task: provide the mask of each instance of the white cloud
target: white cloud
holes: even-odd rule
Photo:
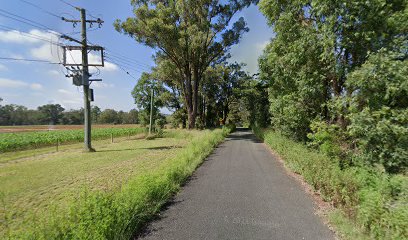
[[[82,62],[82,56],[80,51],[78,50],[73,50],[71,51],[67,51],[67,63],[74,64],[81,64]],[[117,65],[107,61],[104,61],[104,67],[102,67],[98,68],[102,71],[104,71],[111,72],[116,71],[119,69]],[[88,54],[88,63],[91,64],[101,64],[101,56],[98,54],[92,52]],[[90,70],[95,71],[97,70],[93,67],[90,67]]]
[[[48,73],[48,75],[53,76],[60,76],[62,73],[56,70],[50,70],[46,73]]]
[[[38,97],[43,97],[44,96],[43,93],[39,92],[34,92],[30,93],[31,96]]]
[[[5,97],[10,98],[21,97],[21,94],[18,94],[6,92],[0,92],[0,96],[4,98]],[[8,99],[3,99],[3,103],[11,103],[6,100]]]
[[[260,13],[258,7],[255,5],[253,5],[240,12],[237,17],[241,16],[244,17],[250,29],[249,33],[243,35],[239,43],[231,48],[231,53],[232,57],[228,62],[242,62],[247,64],[244,69],[248,71],[253,74],[258,72],[258,57],[262,54],[263,50],[266,45],[274,35],[272,29],[268,26],[266,18]]]
[[[25,57],[23,55],[19,54],[12,53],[7,55],[11,58],[20,59],[24,59]],[[25,64],[27,65],[31,64],[31,62],[25,61],[20,61],[17,63],[21,64]]]
[[[49,61],[54,62],[62,62],[62,48],[56,45],[46,41],[42,41],[47,40],[53,42],[58,42],[58,36],[51,32],[43,31],[37,29],[33,29],[28,32],[21,32],[13,30],[11,31],[0,31],[0,42],[14,43],[19,44],[35,44],[35,46],[30,46],[28,50],[30,57],[41,60]],[[82,60],[81,50],[74,50],[72,51],[67,51],[67,57],[66,61],[71,64],[75,63],[80,64]],[[101,55],[97,52],[90,52],[88,55],[88,60],[89,64],[101,64]],[[104,64],[105,66],[100,68],[101,71],[106,72],[111,72],[116,71],[119,69],[117,65],[113,63],[105,61]],[[20,55],[18,56],[12,56],[12,57],[21,59],[25,57]],[[37,38],[40,38],[44,40],[41,40]]]
[[[53,41],[56,42],[58,41],[58,37],[54,34],[50,32],[41,31],[36,29],[31,29],[28,33],[15,30],[5,31],[0,31],[0,42],[12,43],[21,44],[33,44],[41,42],[45,42],[45,40]]]
[[[107,71],[116,71],[118,70],[118,66],[115,64],[108,62],[105,61],[104,64],[104,68],[102,68],[102,70]]]
[[[104,61],[104,67],[101,68],[102,71],[106,71],[110,72],[118,70],[118,66],[117,65],[107,61]],[[97,64],[101,64],[101,59],[100,55],[94,54],[95,53],[91,53],[88,55],[89,61],[89,63]]]
[[[248,39],[239,45],[234,46],[231,51],[232,57],[229,62],[234,62],[234,61],[247,63],[245,69],[251,73],[252,74],[258,72],[258,59],[262,54],[264,49],[270,41],[269,39],[267,40],[259,41],[258,39],[254,39],[250,38],[252,39]]]
[[[43,86],[41,84],[35,83],[30,84],[19,80],[8,79],[4,78],[0,78],[0,87],[3,88],[23,88],[28,87],[32,89],[33,90],[39,90],[43,89]]]
[[[78,100],[62,100],[62,103],[67,104],[81,104],[82,103],[80,99],[76,99]]]
[[[70,95],[73,93],[69,91],[64,89],[58,89],[57,91],[60,93]]]
[[[111,88],[115,87],[115,85],[111,83],[95,82],[93,82],[91,86],[94,88]]]
[[[7,71],[8,69],[5,65],[1,64],[0,65],[0,71]]]
[[[54,62],[59,62],[60,57],[61,58],[60,54],[62,50],[61,50],[59,46],[48,44],[50,43],[46,43],[38,47],[30,49],[30,52],[31,56],[37,59]]]
[[[37,83],[32,83],[34,84],[30,84],[30,88],[34,90],[42,90],[43,88],[43,86],[42,85]]]
[[[266,41],[260,43],[256,43],[256,47],[257,51],[263,52],[263,51],[270,41],[270,40]]]
[[[0,31],[0,40],[1,42],[12,43],[26,44],[27,43],[36,43],[40,41],[39,39],[35,39],[24,35],[22,34],[24,33],[14,30],[10,31]]]
[[[19,59],[24,59],[24,56],[19,54],[10,54],[11,59],[12,58]]]
[[[71,87],[64,88],[60,88],[56,90],[54,95],[53,97],[53,101],[60,104],[66,109],[78,109],[83,106],[81,105],[83,104],[82,99],[82,93],[78,92],[75,87]]]
[[[26,87],[28,84],[22,81],[9,79],[4,78],[0,78],[0,87],[3,88],[17,88]]]
[[[62,52],[60,47],[51,43],[56,43],[59,41],[58,37],[55,33],[46,31],[42,31],[37,29],[33,29],[28,32],[22,32],[14,30],[10,31],[0,31],[0,42],[12,43],[17,44],[30,44],[35,46],[29,46],[29,49],[27,49],[31,56],[37,59],[55,62],[59,62]],[[25,58],[21,55],[14,58]]]
[[[53,42],[58,42],[59,38],[57,33],[56,32],[48,31],[43,31],[36,29],[31,29],[29,33],[36,36],[49,40]]]

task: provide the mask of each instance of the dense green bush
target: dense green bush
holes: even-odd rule
[[[408,161],[408,79],[407,34],[408,9],[408,2],[399,0],[357,1],[286,1],[260,0],[260,10],[265,16],[276,35],[267,46],[259,59],[260,79],[268,83],[271,121],[272,128],[293,139],[304,141],[312,140],[312,145],[329,155],[341,158],[342,163],[365,164],[383,167],[389,173],[402,173],[407,171]]]
[[[302,175],[308,183],[321,193],[324,199],[331,202],[334,206],[343,210],[345,214],[368,234],[370,238],[379,239],[408,239],[408,177],[401,175],[391,175],[380,172],[372,168],[359,166],[349,167],[341,169],[340,164],[337,158],[331,158],[326,155],[313,150],[308,149],[304,144],[295,142],[276,132],[272,131],[268,131],[264,132],[259,129],[255,129],[255,133],[262,134],[265,142],[282,157],[286,165],[294,171]]]
[[[236,129],[236,125],[231,123],[224,125],[223,130],[225,133],[234,132]]]
[[[326,154],[330,157],[338,157],[342,154],[342,150],[340,145],[343,140],[338,132],[342,132],[341,131],[338,125],[330,124],[325,123],[327,122],[321,121],[313,121],[311,124],[311,130],[312,132],[307,135],[310,141],[308,144],[309,146],[317,148],[322,152]]]
[[[353,93],[347,100],[349,113],[347,116],[350,122],[348,129],[348,133],[356,142],[360,157],[368,164],[382,164],[387,171],[391,173],[403,172],[407,170],[408,164],[408,60],[402,60],[403,55],[383,50],[376,54],[371,55],[365,64],[349,76],[346,83],[349,88],[353,89]]]
[[[155,121],[155,125],[156,129],[163,129],[166,123],[166,119],[164,118],[160,118],[156,120]]]

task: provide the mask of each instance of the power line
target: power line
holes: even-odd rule
[[[87,13],[87,17],[88,16],[95,19],[101,19],[98,17],[96,17],[89,13]],[[89,10],[88,9],[88,11],[89,11]]]
[[[19,0],[22,2],[38,9],[41,11],[42,11],[54,17],[61,18],[61,16],[58,16],[58,15],[51,12],[41,7],[40,6],[29,1],[23,0]]]
[[[127,57],[118,53],[116,53],[109,49],[105,48],[105,49],[108,53],[110,55],[119,59],[125,60],[126,61],[130,61],[140,65],[143,65],[149,68],[151,67],[150,65],[146,64],[143,63],[137,60],[133,59],[129,57]]]
[[[100,29],[99,27],[95,28],[91,27],[88,27],[87,30],[87,32],[90,32],[95,31]],[[76,35],[81,33],[81,31],[75,31],[71,32],[65,34],[67,35]]]
[[[112,57],[123,60],[129,62],[127,61],[133,62],[138,65],[142,67],[150,69],[151,66],[147,64],[143,63],[139,61],[123,55],[118,53],[111,50],[106,47],[104,47],[106,53]],[[92,45],[99,45],[101,44],[96,44],[89,41],[86,42]]]
[[[0,28],[7,31],[11,31],[17,33],[21,35],[35,39],[44,41],[49,43],[53,45],[59,46],[61,47],[62,45],[53,41],[51,40],[53,39],[47,39],[41,36],[34,34],[26,32],[23,32],[17,29],[16,29],[3,25],[0,24]]]
[[[111,58],[109,58],[113,61],[117,61],[126,62],[126,64],[131,65],[127,62],[132,62],[136,65],[139,65],[139,67],[143,68],[146,70],[150,71],[151,66],[143,63],[137,60],[130,58],[118,53],[111,50],[106,47],[104,48],[105,50],[106,56],[107,58],[111,57],[116,58],[115,60]],[[89,41],[86,42],[92,45],[98,45],[100,44],[95,44]],[[135,71],[139,72],[141,71],[137,70]],[[133,65],[132,67],[134,67]]]
[[[106,49],[109,53],[107,57],[111,62],[115,64],[128,75],[135,79],[136,79],[133,75],[129,73],[128,69],[135,72],[144,73],[131,64],[132,63],[146,70],[150,70],[150,66],[146,64],[142,63],[138,61]],[[2,9],[0,9],[0,15],[28,25],[48,31],[51,33],[59,37],[63,34],[54,30],[45,25]],[[52,42],[51,40],[45,39],[42,37],[34,34],[22,32],[8,27],[3,25],[3,27],[17,32],[22,35],[33,38],[48,42],[55,45],[62,46],[61,44]],[[38,62],[53,64],[61,64],[59,63],[53,63],[48,61],[31,59],[6,58],[2,57],[0,59],[7,60],[21,61]],[[30,5],[46,13],[55,17],[59,18],[61,17],[31,2],[24,0],[20,0],[20,1]],[[79,8],[64,0],[58,0],[61,2],[73,8],[77,9]],[[99,19],[90,14],[86,14],[93,18]],[[75,61],[72,55],[70,53],[72,60]],[[127,65],[129,67],[124,67],[123,65]],[[92,31],[99,29],[97,28]]]
[[[128,61],[122,60],[115,57],[110,55],[106,55],[106,57],[116,61],[120,62],[125,65],[136,68],[137,69],[143,70],[145,71],[149,71],[152,69],[144,66],[136,66],[139,65]],[[112,59],[112,57],[116,58],[114,59]]]
[[[117,61],[117,60],[107,57],[105,58],[107,59],[111,62],[119,66],[123,66],[121,67],[131,70],[135,72],[141,73],[145,72],[145,71],[135,68],[132,66],[124,66],[125,64],[118,62]]]
[[[134,67],[138,66],[136,67],[146,70],[151,70],[151,67],[131,60],[127,60],[116,56],[109,53],[105,55],[108,57],[116,59],[115,60],[131,66]]]
[[[78,9],[78,7],[74,6],[74,5],[64,0],[58,0],[61,2],[75,9]]]
[[[137,80],[139,80],[131,74],[119,65],[118,65],[121,70],[122,70],[128,75],[134,79]]]
[[[0,13],[0,16],[6,17],[22,23],[24,23],[33,27],[42,29],[44,30],[44,28],[40,27],[37,26],[29,22],[22,20],[20,20],[20,19],[9,16],[2,13]],[[45,29],[46,30],[48,31],[48,29]]]
[[[52,12],[51,12],[44,8],[38,5],[26,0],[18,0],[20,1],[27,4],[32,6],[50,15],[59,19],[62,19],[62,16],[60,16]],[[78,32],[74,32],[65,34],[66,35],[72,34],[76,34],[80,33],[79,30]],[[73,17],[73,15],[68,13],[64,13],[61,15],[65,14],[69,15]],[[89,28],[88,31],[93,31],[96,29],[93,29]]]
[[[24,17],[18,15],[7,11],[2,9],[0,9],[0,12],[4,12],[2,13],[0,13],[0,15],[26,24],[33,26],[37,28],[40,28],[44,30],[48,31],[50,30],[54,32],[59,32],[47,27],[47,26],[30,19],[28,19]],[[58,35],[59,34],[54,33],[54,34]],[[22,19],[24,20],[21,20]]]
[[[77,64],[75,60],[75,59],[71,53],[71,51],[68,51],[69,54],[75,65],[76,64]]]
[[[60,12],[61,16],[67,15],[73,18],[75,18],[75,16],[70,13],[66,12],[62,12],[61,14]]]
[[[62,64],[60,63],[52,62],[44,60],[32,59],[15,58],[5,57],[0,57],[0,60],[4,60],[17,61],[22,61],[33,62],[37,62],[51,64]]]
[[[129,71],[124,68],[126,67],[124,67],[120,64],[117,63],[113,61],[110,61],[115,64],[125,73],[131,77],[136,80],[138,80],[137,78],[132,75]],[[132,69],[134,71],[141,72],[139,71]]]

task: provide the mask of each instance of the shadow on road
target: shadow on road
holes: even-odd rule
[[[262,143],[262,141],[255,136],[250,129],[246,128],[237,128],[235,132],[231,133],[227,138],[227,140],[240,140],[249,141],[255,143]]]

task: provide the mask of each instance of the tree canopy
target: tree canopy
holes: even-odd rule
[[[132,0],[131,3],[134,9],[134,17],[130,17],[123,21],[117,20],[115,24],[116,30],[132,37],[137,41],[157,50],[157,54],[164,56],[172,63],[177,76],[174,80],[178,82],[188,115],[188,128],[194,128],[199,106],[199,89],[204,74],[210,64],[214,62],[219,62],[227,58],[230,47],[238,42],[243,33],[249,31],[243,18],[241,18],[234,23],[230,23],[233,16],[240,10],[257,1],[251,0],[238,0],[225,2],[216,0],[194,0],[158,1]]]
[[[405,0],[347,1],[342,0],[330,1],[306,1],[302,0],[284,1],[261,0],[260,7],[276,34],[275,38],[269,43],[259,61],[261,79],[268,82],[271,120],[272,127],[289,136],[305,141],[310,140],[329,153],[342,157],[352,155],[355,162],[362,160],[371,164],[381,163],[389,172],[403,171],[407,166],[408,146],[407,141],[407,84],[408,28],[406,23],[408,19],[408,4]]]

